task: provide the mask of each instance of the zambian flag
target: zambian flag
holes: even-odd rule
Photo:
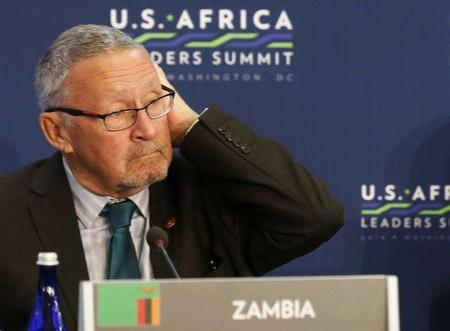
[[[161,314],[160,299],[160,288],[159,283],[125,284],[118,284],[113,283],[109,284],[101,284],[97,285],[97,327],[128,326],[156,326],[160,325]]]

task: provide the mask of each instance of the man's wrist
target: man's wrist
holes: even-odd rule
[[[189,130],[198,122],[198,119],[199,115],[198,114],[191,110],[189,113],[189,115],[185,116],[184,120],[178,124],[178,129],[175,131],[179,133],[174,137],[173,142],[174,146],[180,146]]]
[[[196,119],[190,126],[186,131],[185,136],[187,136],[194,126],[199,122],[199,118],[210,108],[208,107],[204,109]]]

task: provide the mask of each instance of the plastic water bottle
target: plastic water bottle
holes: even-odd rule
[[[57,265],[59,265],[57,253],[51,252],[43,252],[38,254],[37,264],[39,267],[39,274],[38,287],[35,299],[35,305],[32,313],[30,322],[28,327],[28,331],[67,331],[64,323],[60,305],[59,303],[57,287]]]

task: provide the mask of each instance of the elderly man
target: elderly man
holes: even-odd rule
[[[0,325],[9,330],[21,330],[26,325],[32,305],[37,275],[34,265],[36,254],[41,251],[56,251],[60,260],[59,274],[62,306],[68,328],[75,331],[77,315],[78,282],[89,279],[142,278],[146,279],[172,277],[161,256],[147,245],[145,237],[150,225],[164,226],[170,238],[169,253],[182,277],[214,277],[262,275],[272,269],[314,249],[333,235],[342,224],[342,208],[329,195],[324,185],[303,167],[295,163],[287,152],[276,142],[258,136],[243,124],[221,111],[218,106],[211,106],[199,116],[177,94],[142,46],[123,33],[106,26],[83,25],[72,28],[60,35],[41,60],[37,69],[36,87],[42,112],[39,121],[46,140],[59,151],[48,159],[39,161],[0,179],[0,210],[2,230],[0,234]],[[181,156],[173,156],[173,147],[179,147]]]

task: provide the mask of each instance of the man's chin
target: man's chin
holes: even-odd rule
[[[158,169],[153,169],[148,172],[142,173],[130,173],[125,176],[121,182],[121,186],[128,188],[135,188],[148,186],[154,183],[164,180],[167,176],[168,170],[168,166],[163,166]]]
[[[148,186],[156,182],[164,180],[167,176],[169,163],[162,153],[158,152],[154,152],[134,159],[129,163],[127,165],[126,171],[121,182],[123,187],[130,188],[134,188]]]

